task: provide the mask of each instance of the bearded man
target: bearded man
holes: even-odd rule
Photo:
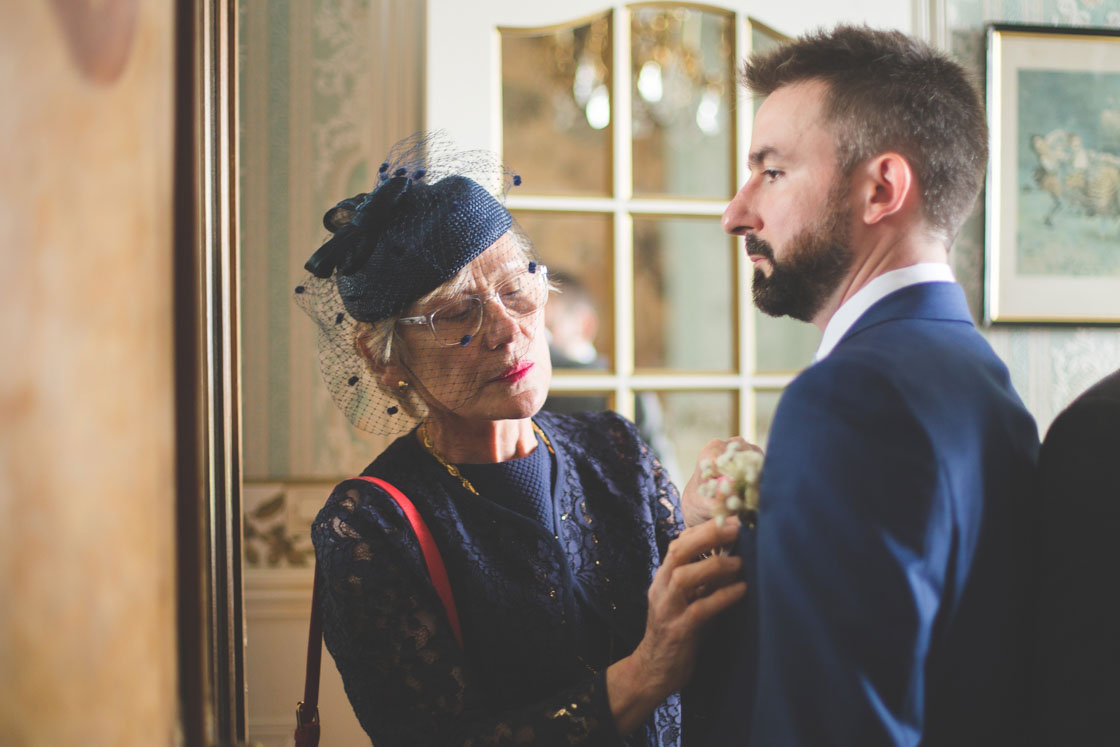
[[[948,249],[980,192],[987,156],[987,129],[978,91],[959,64],[902,33],[841,27],[813,34],[749,61],[743,72],[747,88],[765,98],[753,125],[748,178],[722,216],[725,231],[742,237],[754,267],[753,298],[761,311],[811,322],[824,332],[815,360],[786,390],[775,413],[762,473],[756,526],[743,526],[735,551],[743,557],[749,597],[713,627],[684,708],[686,744],[778,746],[1021,745],[1026,676],[1029,500],[1038,451],[1037,427],[1012,387],[1007,370],[975,328],[963,293],[948,267]],[[695,523],[711,514],[710,500],[699,496],[697,473],[685,491],[686,521]],[[701,457],[718,455],[724,442],[712,442]]]

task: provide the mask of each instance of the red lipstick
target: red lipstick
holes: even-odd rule
[[[533,362],[524,361],[520,361],[498,377],[498,380],[508,383],[514,383],[524,378],[534,366]]]

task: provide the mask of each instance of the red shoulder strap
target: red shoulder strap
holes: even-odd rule
[[[441,555],[430,531],[414,504],[394,486],[376,477],[360,476],[355,479],[362,479],[377,485],[387,492],[399,505],[412,527],[417,537],[434,587],[445,609],[448,619],[460,648],[463,648],[461,628],[448,577]]]
[[[306,669],[304,699],[296,705],[297,726],[295,733],[296,747],[315,747],[319,741],[319,721],[317,705],[321,663],[322,635],[322,620],[320,610],[321,583],[316,564],[312,596]],[[394,486],[376,477],[360,476],[354,479],[361,479],[378,485],[393,498],[407,518],[418,540],[433,585],[442,603],[459,646],[463,649],[463,643],[460,623],[445,566],[431,532],[412,502]]]

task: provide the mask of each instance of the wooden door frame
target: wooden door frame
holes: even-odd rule
[[[180,720],[184,743],[194,745],[233,745],[247,740],[242,577],[240,388],[237,192],[237,6],[234,0],[176,0],[174,273],[177,472],[176,480],[178,645]]]

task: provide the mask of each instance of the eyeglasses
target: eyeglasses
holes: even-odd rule
[[[455,300],[425,315],[400,318],[397,323],[407,325],[428,325],[437,343],[441,346],[466,346],[480,330],[484,315],[484,307],[489,298],[495,298],[510,317],[526,317],[541,308],[547,300],[548,291],[547,268],[543,265],[531,263],[530,268],[507,280],[485,293],[460,296]]]

